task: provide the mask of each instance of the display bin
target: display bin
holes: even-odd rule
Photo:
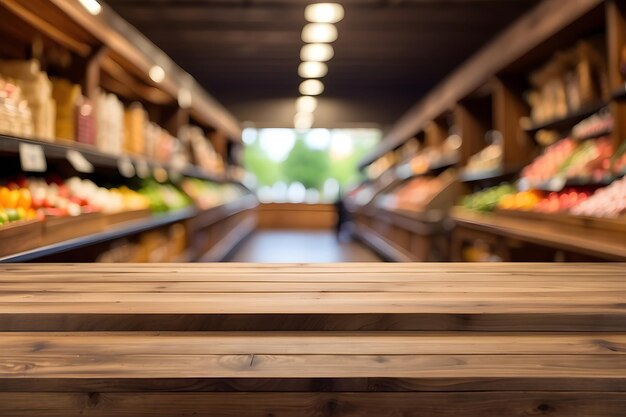
[[[43,233],[43,222],[36,220],[24,220],[4,225],[0,227],[0,256],[5,256],[33,249],[42,245]]]

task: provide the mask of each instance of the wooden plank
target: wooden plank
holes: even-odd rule
[[[149,281],[139,282],[128,282],[121,285],[114,282],[60,282],[0,282],[0,293],[25,294],[42,292],[49,293],[81,293],[85,292],[114,293],[217,293],[231,292],[254,293],[272,292],[276,293],[291,292],[346,292],[350,293],[361,292],[406,292],[439,293],[443,291],[461,291],[460,287],[453,282],[404,282],[400,281],[376,282],[299,282],[263,281],[230,281],[190,282],[186,281],[170,282]],[[466,292],[525,293],[533,291],[542,293],[565,292],[587,292],[591,293],[613,291],[626,291],[626,281],[611,281],[611,290],[607,290],[607,281],[598,282],[594,281],[557,282],[546,284],[539,282],[516,282],[464,281],[462,290]]]
[[[193,415],[298,417],[311,416],[391,417],[400,415],[410,417],[432,416],[457,417],[461,409],[464,416],[473,417],[532,415],[548,415],[556,417],[623,417],[626,406],[626,394],[613,392],[589,393],[499,392],[457,393],[249,393],[139,393],[78,394],[38,393],[0,393],[0,411],[6,415],[64,417],[79,415],[88,416],[170,416]]]
[[[174,378],[152,379],[141,378],[73,379],[69,378],[23,379],[0,379],[0,392],[50,392],[59,393],[64,392],[83,393],[130,392],[134,393],[145,392],[316,392],[360,392],[364,393],[385,392],[447,392],[522,391],[563,392],[577,393],[584,392],[626,392],[626,381],[622,378],[584,379],[572,378],[380,378],[293,378]]]
[[[133,313],[103,314],[75,312],[69,313],[54,313],[30,312],[21,314],[0,314],[0,331],[186,331],[389,331],[550,331],[591,332],[626,331],[626,322],[622,313],[608,314],[560,312],[456,314],[452,313],[437,314],[433,313],[401,314],[365,313],[361,314],[333,313],[297,314],[290,313],[274,314],[177,314],[170,313],[144,314]]]
[[[163,333],[139,332],[11,333],[0,333],[0,350],[2,356],[30,355],[30,357],[99,355],[112,356],[152,354],[169,355],[293,355],[482,355],[626,355],[626,333],[531,333],[395,332],[366,332],[167,332]]]
[[[287,378],[295,375],[308,378],[394,377],[405,378],[419,378],[438,377],[442,378],[465,377],[508,378],[512,377],[535,378],[551,377],[578,378],[623,378],[626,374],[626,356],[622,355],[360,355],[268,355],[264,354],[226,355],[157,354],[111,355],[100,355],[88,353],[79,355],[34,355],[30,352],[23,355],[7,355],[0,357],[0,378],[173,378],[177,377],[206,378],[231,378],[242,377]]]

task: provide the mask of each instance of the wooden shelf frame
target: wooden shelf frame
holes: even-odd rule
[[[532,54],[533,50],[573,25],[587,14],[596,9],[612,2],[612,0],[577,0],[568,3],[568,7],[564,8],[561,0],[544,0],[532,10],[522,17],[500,35],[489,43],[439,84],[394,124],[377,148],[359,162],[359,167],[365,167],[386,153],[399,146],[418,132],[423,130],[428,123],[454,108],[457,104],[477,91],[504,72],[508,67]],[[611,13],[612,6],[607,6],[607,14]]]
[[[242,130],[236,118],[204,90],[192,77],[173,62],[170,58],[114,12],[106,4],[98,17],[88,13],[77,0],[5,0],[0,7],[2,13],[13,15],[53,42],[85,60],[85,69],[83,86],[88,96],[106,79],[107,86],[119,94],[123,91],[133,95],[127,99],[141,99],[160,106],[169,105],[177,107],[179,91],[186,89],[191,96],[191,104],[188,110],[189,115],[205,126],[221,132],[232,141],[240,143]],[[148,73],[154,65],[160,65],[165,71],[165,78],[160,84],[150,80]],[[101,80],[101,73],[107,76]]]

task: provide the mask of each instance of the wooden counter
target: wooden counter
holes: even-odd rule
[[[170,264],[156,265],[84,264],[0,265],[0,416],[85,416],[190,415],[251,416],[456,416],[461,409],[464,416],[549,415],[555,417],[623,417],[626,408],[626,264],[359,264]]]

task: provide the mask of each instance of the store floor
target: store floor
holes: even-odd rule
[[[338,242],[335,235],[332,231],[302,230],[258,230],[249,237],[231,256],[228,260],[232,262],[286,263],[321,263],[344,262],[373,262],[382,261],[377,255],[361,244],[353,241]]]

